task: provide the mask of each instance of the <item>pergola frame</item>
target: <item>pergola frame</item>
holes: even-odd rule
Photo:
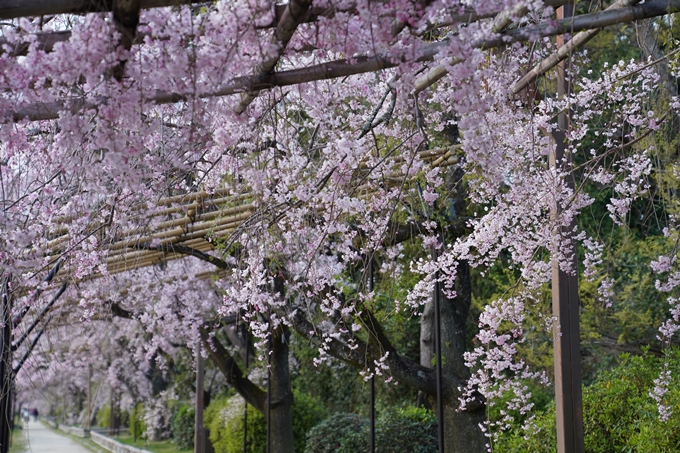
[[[164,207],[153,213],[153,217],[171,216],[175,218],[157,223],[152,230],[137,228],[125,232],[117,241],[107,244],[108,255],[106,261],[108,272],[114,274],[157,264],[188,255],[204,254],[214,248],[207,237],[228,239],[258,213],[251,203],[250,194],[230,195],[228,191],[217,191],[213,193],[198,192],[161,199],[157,204]],[[398,53],[368,56],[334,61],[287,71],[275,71],[276,65],[299,24],[315,20],[320,15],[330,16],[334,11],[314,9],[311,0],[290,0],[286,5],[277,5],[272,41],[279,51],[253,68],[253,75],[237,77],[226,82],[217,90],[200,97],[240,95],[242,99],[235,111],[242,114],[261,91],[278,87],[378,71],[398,66],[407,57]],[[515,94],[525,89],[530,83],[562,61],[599,32],[602,27],[654,17],[680,11],[680,0],[651,0],[637,6],[635,0],[618,0],[605,11],[547,21],[539,24],[502,32],[509,22],[509,12],[496,12],[494,20],[499,32],[496,37],[475,43],[476,47],[486,49],[504,46],[512,42],[532,41],[544,37],[580,32],[554,54],[539,63],[515,85]],[[181,0],[139,0],[135,3],[119,0],[0,0],[0,19],[13,19],[19,17],[116,11],[138,14],[139,9],[202,3],[206,2]],[[48,104],[42,103],[25,106],[6,115],[13,121],[56,119],[62,110],[75,112],[83,108],[93,108],[106,103],[106,98],[93,102],[75,98]],[[422,151],[419,157],[432,167],[444,167],[458,162],[452,148]],[[64,254],[69,238],[64,229],[48,243],[45,254],[54,263]],[[435,65],[416,81],[413,90],[418,93],[446,75],[445,65]],[[190,98],[187,93],[155,93],[146,97],[146,102],[158,104],[176,103]],[[69,40],[70,32],[38,35],[39,47],[49,52],[56,42]],[[432,62],[449,38],[422,47],[417,62]],[[472,13],[452,18],[452,23],[478,20],[484,18]],[[578,344],[578,339],[562,326],[562,343]],[[580,430],[581,419],[560,425],[559,429]],[[21,55],[29,49],[27,45],[10,49],[13,55]],[[398,34],[406,25],[397,21],[393,28],[394,35]],[[395,173],[389,183],[401,184],[405,181]],[[0,439],[0,453],[6,451],[6,439]],[[67,278],[68,271],[63,268],[56,277]],[[103,223],[91,226],[93,232],[102,229]],[[568,4],[567,0],[556,0],[554,6]],[[558,437],[578,438],[572,434],[561,433]],[[582,451],[582,446],[572,445],[573,451]],[[558,448],[559,453],[566,453],[562,442]],[[556,393],[570,392],[569,388],[561,388]],[[7,404],[0,401],[0,413]],[[579,408],[574,408],[577,415],[582,417]],[[6,287],[2,295],[4,301],[7,296]]]

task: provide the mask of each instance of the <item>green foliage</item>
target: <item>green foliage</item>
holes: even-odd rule
[[[305,453],[344,453],[366,451],[368,447],[368,438],[365,434],[368,430],[368,420],[356,414],[337,413],[327,419],[309,431]]]
[[[437,452],[436,429],[436,419],[432,412],[422,409],[410,407],[405,409],[387,411],[378,418],[376,425],[376,451],[380,453],[399,453],[403,452],[422,453],[433,453]],[[345,414],[341,413],[334,415],[308,432],[308,441],[305,453],[354,453],[368,450],[369,444],[369,422],[366,418],[353,414]]]
[[[657,404],[648,394],[655,386],[653,380],[658,379],[664,361],[649,354],[635,357],[623,354],[620,366],[606,373],[593,385],[589,387],[584,399],[584,403],[587,416],[584,423],[587,450],[605,453],[624,451],[647,452],[652,453],[677,452],[680,447],[680,416],[674,415],[665,423],[660,421]],[[670,383],[666,403],[676,411],[680,410],[680,393],[676,382]],[[669,358],[669,364],[672,375],[677,376],[680,371],[680,352],[674,351]]]
[[[293,419],[293,429],[295,441],[295,448],[296,452],[301,453],[305,450],[306,438],[306,433],[320,422],[328,417],[328,412],[324,406],[316,399],[309,395],[302,393],[295,393],[295,400],[292,411]]]
[[[96,426],[101,427],[108,427],[110,418],[110,405],[106,404],[97,412],[96,417]]]
[[[143,418],[144,416],[144,411],[142,403],[137,403],[131,410],[129,416],[129,420],[128,424],[130,433],[135,441],[143,436],[146,430],[146,426]]]
[[[225,396],[212,401],[205,412],[205,426],[210,429],[210,438],[216,453],[239,453],[243,451],[243,427],[244,423],[243,410],[243,401],[239,398],[227,397]],[[327,417],[327,410],[318,400],[308,395],[296,392],[292,410],[293,422],[293,431],[295,442],[295,452],[300,453],[305,452],[306,433],[318,423]],[[247,429],[246,433],[247,453],[264,453],[266,449],[266,420],[264,415],[249,405],[247,411]]]
[[[668,453],[680,451],[680,392],[676,378],[670,384],[664,402],[675,412],[667,422],[660,421],[657,404],[649,395],[663,367],[663,360],[646,352],[643,356],[621,355],[619,364],[616,368],[601,374],[593,384],[585,388],[583,396],[584,414],[585,450],[590,453],[614,453],[625,452],[648,453]],[[494,447],[495,451],[506,453],[553,453],[556,447],[554,406],[537,416],[536,424],[542,432],[524,439],[524,433],[518,428],[502,434]],[[680,373],[680,351],[673,351],[669,357],[669,368],[673,377]]]
[[[191,406],[185,405],[181,405],[171,418],[171,430],[173,435],[173,439],[176,445],[181,449],[190,449],[194,444],[195,422],[195,409]]]
[[[292,371],[292,386],[297,393],[310,395],[321,401],[322,405],[329,409],[331,413],[340,412],[350,412],[356,407],[360,407],[364,402],[367,394],[365,383],[355,368],[337,359],[330,359],[331,364],[327,366],[314,366],[314,360],[318,355],[318,350],[304,341],[300,341],[298,337],[292,336],[290,345],[296,360],[296,366]]]

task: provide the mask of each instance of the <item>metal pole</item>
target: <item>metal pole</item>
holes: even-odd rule
[[[90,430],[91,426],[91,397],[92,399],[91,390],[92,370],[92,366],[90,363],[88,366],[88,378],[87,401],[87,418],[85,426],[88,431]]]
[[[372,375],[370,379],[370,406],[369,410],[370,418],[370,431],[369,446],[370,446],[369,453],[375,453],[375,377]],[[368,289],[371,293],[374,289],[373,258],[371,257],[368,268]]]
[[[195,419],[195,429],[194,452],[197,453],[205,453],[205,436],[203,426],[204,393],[204,363],[200,341],[197,350],[197,361],[196,384],[196,396]]]
[[[552,284],[553,312],[556,324],[554,330],[554,358],[557,436],[557,453],[584,453],[581,376],[579,310],[579,300],[576,253],[571,264],[575,275],[570,275],[560,269],[557,259],[553,260]],[[550,167],[557,168],[570,164],[565,159],[565,134],[568,124],[567,114],[563,112],[558,115],[558,131],[553,134],[556,143],[555,152],[550,155]],[[558,96],[562,97],[569,91],[564,62],[557,67]],[[557,9],[557,20],[573,16],[573,5],[566,5]],[[565,41],[563,36],[557,36],[557,47],[564,45]],[[574,183],[571,173],[566,182],[573,189]],[[559,215],[555,207],[555,215]]]
[[[246,377],[248,373],[249,361],[249,343],[248,332],[246,327],[244,324],[243,329],[244,340],[245,344],[245,371]],[[244,412],[243,435],[243,453],[247,453],[247,411],[248,403],[244,398]]]
[[[10,311],[11,301],[9,295],[9,281],[8,277],[4,277],[2,281],[1,314],[3,326],[0,335],[0,382],[1,386],[0,391],[0,453],[6,453],[8,452],[11,439],[10,422],[9,418],[12,375],[11,358],[11,328]]]
[[[271,350],[271,337],[272,333],[270,331],[270,335],[268,340],[267,355],[268,372],[267,387],[267,391],[266,426],[267,430],[266,435],[266,452],[271,453],[271,425],[270,421],[271,411]]]
[[[438,270],[435,274],[434,297],[435,348],[436,364],[436,368],[437,408],[438,430],[438,449],[439,453],[444,453],[444,435],[442,386],[441,349],[440,313],[440,289],[438,281],[439,275]],[[433,262],[437,260],[437,251],[433,246],[432,253]]]

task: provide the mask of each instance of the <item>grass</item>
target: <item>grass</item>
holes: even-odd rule
[[[143,439],[138,439],[135,443],[131,435],[120,435],[113,438],[124,444],[129,445],[156,453],[190,453],[194,451],[190,449],[183,450],[178,448],[171,440],[155,441],[147,441]]]
[[[17,426],[12,432],[12,441],[11,446],[8,453],[25,453],[28,447],[26,439],[24,433],[23,429],[22,429]]]

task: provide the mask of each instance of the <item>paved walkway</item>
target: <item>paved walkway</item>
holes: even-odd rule
[[[27,436],[28,449],[26,451],[30,453],[92,453],[92,452],[66,436],[60,434],[38,422],[31,420],[29,423],[24,425],[24,432]]]

